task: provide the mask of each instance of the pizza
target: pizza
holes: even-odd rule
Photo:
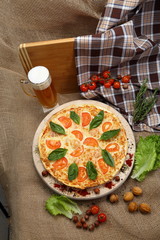
[[[121,122],[117,116],[111,112],[99,106],[84,104],[81,105],[73,105],[66,107],[52,115],[45,125],[39,137],[38,145],[40,154],[40,158],[45,168],[55,179],[68,186],[83,189],[100,185],[109,181],[116,175],[123,165],[127,152],[128,145],[127,140],[126,132]]]

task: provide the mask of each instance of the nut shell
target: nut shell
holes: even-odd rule
[[[109,201],[112,203],[114,203],[118,202],[119,198],[117,194],[111,194],[109,197]]]
[[[136,186],[132,188],[132,193],[136,196],[137,196],[141,195],[143,191],[142,190],[140,187]]]
[[[139,208],[140,212],[146,214],[151,212],[151,208],[149,204],[145,203],[141,203],[139,206]]]
[[[129,202],[127,201],[132,201],[134,197],[134,196],[132,192],[126,192],[123,197],[124,201]]]
[[[130,202],[128,206],[128,211],[132,213],[138,210],[138,204],[135,202]]]

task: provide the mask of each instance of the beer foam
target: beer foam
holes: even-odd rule
[[[29,71],[28,76],[28,78],[31,83],[36,84],[41,84],[47,80],[49,76],[49,72],[48,69],[42,66],[38,66],[33,68]]]

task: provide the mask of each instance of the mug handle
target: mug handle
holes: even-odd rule
[[[38,97],[35,95],[33,90],[29,84],[29,82],[25,79],[20,79],[20,84],[23,91],[27,96],[36,97],[34,98]]]

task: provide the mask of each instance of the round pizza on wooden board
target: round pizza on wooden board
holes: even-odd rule
[[[117,116],[111,112],[102,107],[91,104],[83,104],[81,105],[71,105],[53,114],[46,123],[39,137],[39,142],[38,142],[40,154],[40,158],[46,170],[55,178],[59,181],[68,186],[83,189],[100,185],[111,180],[121,168],[124,162],[127,153],[128,143],[125,129]]]

